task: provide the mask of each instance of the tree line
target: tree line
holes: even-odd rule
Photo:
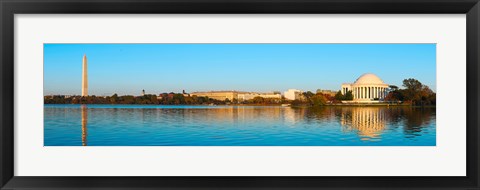
[[[386,95],[385,101],[401,101],[405,103],[420,106],[436,105],[436,94],[427,86],[423,84],[419,81],[410,77],[409,79],[403,80],[403,86],[406,89],[400,89],[394,85],[390,86],[391,91]]]
[[[44,104],[151,104],[174,105],[189,105],[216,104],[223,104],[226,102],[213,99],[208,97],[185,96],[181,93],[163,93],[158,96],[152,94],[148,94],[141,96],[135,96],[129,95],[119,96],[115,94],[111,96],[97,96],[93,95],[84,97],[80,96],[64,97],[66,96],[44,96]]]
[[[218,105],[233,104],[271,105],[284,104],[289,103],[295,106],[311,106],[315,107],[335,103],[340,103],[344,100],[353,100],[353,95],[351,90],[344,94],[339,91],[333,97],[327,94],[315,93],[308,91],[302,93],[299,99],[293,100],[287,100],[284,98],[271,98],[255,97],[252,99],[241,101],[234,99],[217,100],[208,97],[196,96],[192,96],[181,93],[163,93],[158,96],[153,94],[149,94],[142,96],[133,96],[131,95],[119,96],[115,94],[111,96],[73,96],[69,97],[61,96],[44,96],[44,104],[150,104],[173,105],[205,105],[214,104]],[[392,102],[400,102],[413,105],[421,106],[436,105],[436,94],[427,86],[415,79],[410,78],[403,80],[403,85],[404,89],[400,89],[396,86],[390,85],[390,91],[385,98],[385,101]]]
[[[252,104],[261,105],[280,104],[285,102],[285,100],[276,98],[272,98],[254,97],[253,99],[242,101],[236,99],[230,100],[229,99],[221,100],[200,96],[192,96],[181,93],[163,93],[158,96],[153,94],[149,94],[142,96],[133,96],[131,95],[119,96],[115,94],[111,96],[95,96],[95,95],[83,97],[81,96],[73,96],[69,97],[61,96],[44,96],[44,104],[148,104],[171,105],[206,105],[213,104],[217,105],[234,104]]]

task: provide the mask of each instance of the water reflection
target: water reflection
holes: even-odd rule
[[[62,145],[102,146],[123,145],[186,145],[190,146],[203,145],[214,145],[218,146],[227,145],[296,146],[307,145],[321,146],[358,145],[436,145],[436,137],[435,108],[387,107],[341,107],[299,108],[264,106],[218,106],[212,107],[178,106],[174,107],[162,106],[79,105],[47,105],[45,109],[45,146]],[[81,121],[81,131],[78,129]],[[81,132],[81,142],[78,137]]]
[[[435,126],[436,117],[435,116],[435,108],[425,108],[415,108],[393,109],[389,110],[390,118],[392,124],[396,126],[403,126],[403,132],[407,138],[411,138],[422,135],[426,127],[431,125]]]
[[[81,117],[82,125],[82,146],[87,146],[87,130],[88,116],[87,105],[81,105],[81,109],[82,119]]]
[[[354,108],[343,108],[341,113],[341,121],[342,129],[347,132],[356,132],[362,140],[371,140],[379,138],[381,133],[385,129],[387,121],[387,112],[378,107],[364,107],[362,108],[356,107]]]
[[[383,133],[391,132],[399,129],[403,132],[406,138],[413,138],[426,133],[426,129],[431,131],[435,131],[435,108],[396,107],[337,107],[333,108],[310,109],[309,114],[315,116],[320,123],[324,123],[325,121],[338,120],[342,128],[342,132],[347,133],[356,133],[360,139],[366,141],[377,141],[381,138]]]

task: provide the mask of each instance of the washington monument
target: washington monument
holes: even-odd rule
[[[87,59],[86,55],[83,56],[82,73],[82,95],[83,97],[88,96],[88,76],[87,63]]]

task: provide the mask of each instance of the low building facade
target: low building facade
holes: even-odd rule
[[[285,99],[292,100],[296,100],[301,99],[301,96],[303,92],[301,90],[293,89],[288,89],[288,90],[284,92],[284,95]]]
[[[238,96],[238,100],[241,101],[245,101],[250,100],[256,97],[268,98],[277,99],[281,99],[282,97],[281,93],[278,92],[266,93],[248,92],[244,92],[246,93],[239,93]]]
[[[213,98],[211,99],[219,100],[223,101],[227,99],[231,101],[234,99],[237,99],[238,101],[238,93],[240,92],[234,91],[209,91],[207,92],[194,92],[190,93],[191,96],[195,96]]]
[[[235,100],[242,101],[250,100],[256,97],[268,98],[272,98],[281,99],[282,97],[281,93],[277,92],[267,93],[249,92],[235,91],[209,91],[207,92],[194,92],[189,95],[193,96],[208,97],[214,99],[223,101],[227,99],[231,101],[235,99]]]

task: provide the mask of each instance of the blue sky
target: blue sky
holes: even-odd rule
[[[379,76],[385,83],[401,86],[403,79],[414,78],[436,91],[436,44],[430,44],[44,44],[44,95],[59,94],[81,94],[82,57],[86,53],[88,60],[89,88],[89,95],[110,95],[114,93],[121,95],[138,95],[144,88],[146,93],[179,92],[184,90],[188,92],[214,90],[231,90],[264,92],[275,91],[284,91],[291,88],[314,91],[318,89],[339,90],[341,84],[354,82],[359,76],[365,73],[373,73]]]

